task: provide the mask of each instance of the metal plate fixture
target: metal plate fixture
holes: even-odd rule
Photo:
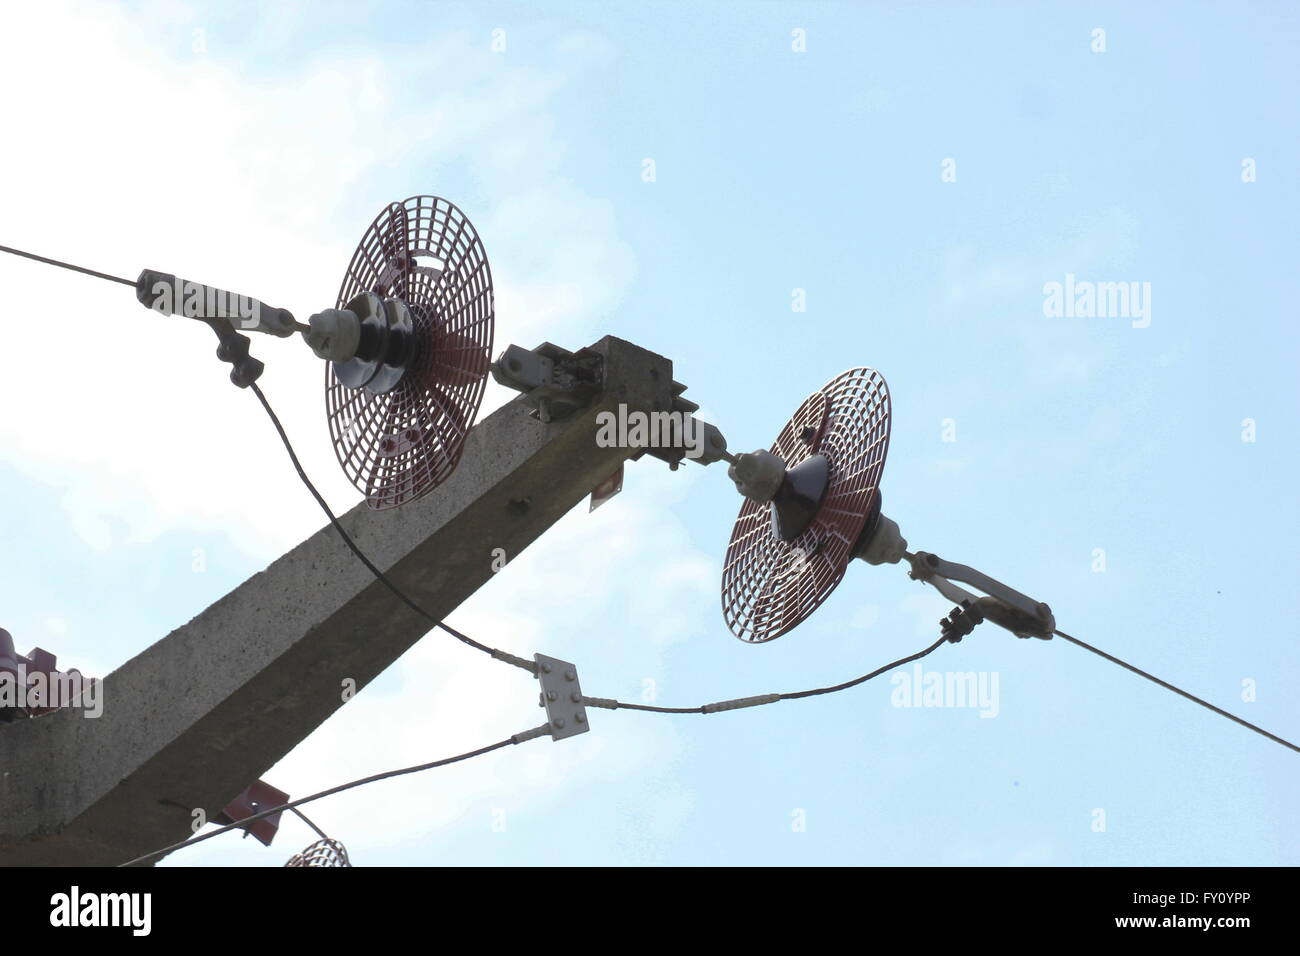
[[[534,657],[537,667],[537,674],[541,687],[540,705],[545,708],[550,726],[550,736],[556,741],[585,732],[589,729],[585,708],[575,666],[571,663],[536,653]]]
[[[887,385],[877,370],[860,367],[845,372],[808,397],[781,431],[770,451],[781,459],[788,470],[817,455],[826,457],[830,479],[819,507],[805,529],[790,541],[782,540],[771,517],[771,505],[745,499],[736,520],[724,564],[721,598],[724,617],[734,636],[748,642],[767,642],[792,630],[822,604],[842,579],[868,516],[878,505],[878,486],[888,449],[890,429],[890,401]]]

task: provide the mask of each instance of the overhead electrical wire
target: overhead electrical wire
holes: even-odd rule
[[[853,687],[899,666],[926,657],[949,639],[942,637],[934,643],[921,651],[885,665],[869,673],[838,685],[780,694],[773,694],[684,708],[674,708],[624,702],[611,699],[588,697],[583,699],[588,705],[608,709],[621,709],[670,714],[706,714],[827,694]],[[501,651],[487,647],[437,620],[408,597],[381,573],[349,536],[305,473],[279,420],[259,387],[254,383],[252,387],[278,432],[299,476],[351,550],[373,574],[407,605],[459,639],[500,659],[531,670],[530,663]],[[1200,698],[1057,629],[1056,635],[1098,655],[1296,752],[1300,752],[1300,747]]]
[[[531,670],[530,663],[500,650],[487,647],[436,619],[410,598],[380,571],[348,534],[305,472],[281,422],[258,385],[254,382],[251,387],[271,420],[300,478],[355,556],[393,593],[407,606],[464,642],[491,655]],[[852,680],[838,685],[782,694],[774,694],[689,708],[662,708],[649,705],[634,704],[601,698],[583,698],[590,705],[610,709],[627,709],[666,713],[709,713],[832,693],[855,686],[894,668],[928,655],[948,640],[945,636],[921,651],[900,659]]]
[[[464,643],[498,659],[505,659],[510,663],[518,663],[526,669],[532,670],[530,663],[483,644],[458,631],[428,612],[398,587],[369,559],[343,527],[326,501],[306,474],[281,422],[259,386],[254,382],[250,386],[269,417],[281,440],[300,479],[312,495],[344,542],[363,565],[403,603],[416,613]]]
[[[45,257],[32,253],[5,246],[0,246],[0,251],[91,276],[134,287],[137,285],[136,281],[122,278],[65,262]]]
[[[324,840],[329,838],[297,809],[301,805],[357,787],[393,777],[443,766],[542,736],[551,731],[548,723],[492,745],[454,757],[425,764],[377,774],[334,787],[257,813],[209,832],[138,857],[119,866],[131,866],[196,844],[286,810],[298,813]],[[921,651],[885,665],[869,673],[837,685],[798,692],[768,695],[690,708],[666,708],[595,698],[584,697],[583,702],[590,706],[674,714],[697,713],[711,713],[833,693],[859,685],[894,668],[927,656],[949,640],[945,636]]]
[[[766,695],[692,707],[664,707],[597,698],[583,697],[587,705],[613,710],[623,709],[666,714],[708,714],[742,707],[766,705],[784,700],[798,699],[831,693],[853,687],[899,666],[926,657],[950,638],[942,637],[933,644],[919,652],[895,661],[865,675],[838,685],[798,692]],[[1265,737],[1294,751],[1300,752],[1299,746],[1204,700],[1085,642],[1057,630],[1056,635],[1161,686]]]
[[[299,477],[355,557],[408,608],[462,642],[497,659],[536,673],[533,663],[478,642],[433,616],[401,590],[370,560],[350,536],[304,470],[285,429],[259,386],[254,381],[250,386],[271,421]],[[546,734],[550,725],[545,725],[474,751],[433,762],[365,777],[258,813],[234,823],[131,860],[121,866],[130,866],[201,842],[285,810],[294,811],[325,840],[329,838],[296,807],[371,782],[452,764]],[[622,709],[667,714],[706,714],[828,694],[854,687],[899,666],[926,657],[950,639],[942,637],[924,649],[841,684],[795,692],[762,695],[694,707],[675,708],[625,702],[611,699],[584,697],[585,704],[606,709]],[[1057,630],[1055,635],[1120,666],[1298,753],[1300,747],[1083,641]],[[135,288],[136,282],[2,245],[0,251]]]
[[[693,707],[675,708],[625,702],[600,698],[584,697],[584,704],[611,710],[621,709],[670,714],[708,714],[751,706],[761,706],[785,700],[800,699],[838,692],[856,686],[897,667],[920,659],[930,654],[948,641],[947,636],[942,638],[920,651],[892,662],[857,678],[832,686],[795,692],[777,693]]]
[[[330,842],[335,842],[318,826],[299,809],[295,807],[288,808],[305,823],[323,840]]]
[[[774,694],[685,708],[671,708],[599,698],[583,698],[588,705],[608,709],[622,709],[671,714],[705,714],[832,693],[855,686],[896,667],[914,661],[931,653],[949,639],[944,637],[920,652],[895,661],[867,674],[842,684],[796,692]],[[300,477],[352,551],[377,577],[405,603],[430,620],[435,619],[411,600],[380,572],[347,534],[303,470],[283,428],[258,386],[254,383],[252,387],[272,420]],[[1056,631],[1056,635],[1140,675],[1169,690],[1197,703],[1290,749],[1300,752],[1300,747],[1177,687],[1062,632]],[[437,621],[438,625],[463,641],[506,661],[531,670],[529,662],[481,644]]]
[[[320,829],[296,809],[300,805],[376,781],[446,765],[519,743],[549,733],[549,724],[544,724],[532,730],[478,750],[439,761],[374,775],[332,788],[253,815],[205,834],[141,856],[120,866],[129,866],[199,843],[287,809],[299,814],[323,839],[328,839]],[[835,685],[796,692],[773,694],[693,707],[673,708],[631,703],[601,698],[583,697],[584,704],[607,709],[620,709],[667,714],[706,714],[834,693],[857,686],[902,665],[924,658],[949,641],[949,637],[942,637],[922,650],[892,662],[857,678]],[[1300,751],[1299,747],[1146,672],[1063,632],[1055,631],[1056,635],[1154,682],[1293,750]]]
[[[129,867],[175,851],[195,845],[235,829],[241,829],[254,822],[287,810],[296,811],[296,807],[351,789],[398,776],[416,773],[453,764],[543,736],[549,731],[549,724],[544,724],[537,727],[481,748],[454,756],[418,765],[376,774],[348,782],[293,801],[255,813],[236,822],[139,856],[118,866]]]
[[[1147,679],[1164,688],[1169,690],[1253,731],[1296,752],[1300,752],[1299,746],[1204,700],[1085,642],[1056,629],[1055,635]]]

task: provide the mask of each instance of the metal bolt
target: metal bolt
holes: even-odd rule
[[[585,722],[585,714],[579,713],[575,715],[575,721],[580,724]]]
[[[576,681],[576,673],[571,670],[570,671],[566,671],[564,676],[567,681]]]
[[[547,674],[551,673],[551,669],[550,665],[546,664],[542,664],[541,667],[542,672]]]
[[[576,692],[571,693],[570,698],[571,702],[576,703],[581,703],[581,694],[575,691]]]
[[[551,691],[546,693],[546,699],[553,702],[558,699],[557,692]]]
[[[554,722],[554,726],[558,729],[563,729],[566,723],[564,719],[556,719]]]

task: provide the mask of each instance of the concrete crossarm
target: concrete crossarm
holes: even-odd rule
[[[106,676],[102,717],[90,720],[74,709],[0,726],[0,865],[112,865],[189,837],[194,807],[213,815],[302,741],[341,706],[344,678],[366,685],[430,630],[428,623],[398,602],[350,553],[327,525],[194,618]],[[597,447],[595,416],[624,402],[630,412],[671,408],[672,362],[620,339],[606,337],[592,347],[604,357],[604,389],[569,419],[544,424],[528,415],[523,395],[486,418],[469,433],[461,465],[439,489],[395,511],[373,512],[359,504],[340,519],[362,549],[407,593],[438,618],[450,613],[492,577],[492,549],[501,548],[513,559],[619,466],[633,450]],[[298,487],[287,462],[278,458],[259,465],[265,475],[279,475],[285,488]],[[536,648],[507,646],[502,649],[528,657]],[[499,635],[476,635],[497,647]]]

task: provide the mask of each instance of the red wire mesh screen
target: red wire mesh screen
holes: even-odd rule
[[[362,291],[402,299],[411,309],[415,330],[415,352],[400,383],[390,392],[376,395],[364,389],[349,389],[336,380],[332,364],[326,367],[326,400],[329,429],[338,459],[351,482],[365,495],[369,506],[378,510],[395,507],[423,495],[443,482],[458,464],[465,438],[481,406],[493,343],[494,315],[492,278],[483,245],[470,222],[456,206],[438,197],[418,196],[387,206],[366,232],[348,268],[337,300],[339,309]]]
[[[770,506],[745,499],[736,520],[724,564],[721,597],[724,616],[733,635],[748,642],[763,642],[779,637],[797,626],[822,604],[842,579],[866,520],[874,504],[888,448],[890,421],[890,398],[885,380],[874,368],[855,368],[841,374],[807,399],[782,430],[770,450],[790,468],[819,452],[827,458],[830,466],[829,486],[820,508],[808,528],[792,542],[783,541],[771,526]]]

